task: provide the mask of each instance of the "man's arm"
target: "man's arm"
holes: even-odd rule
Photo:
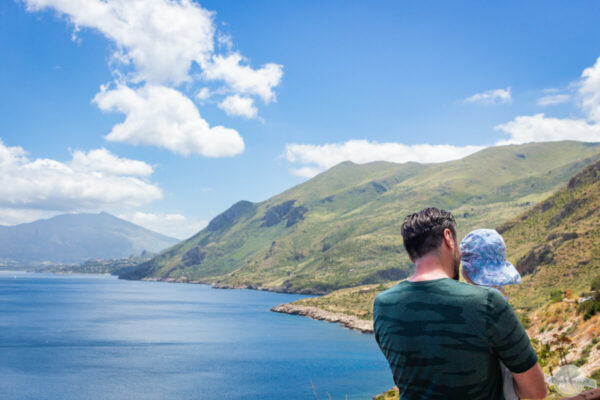
[[[491,347],[501,360],[512,373],[516,393],[522,398],[533,399],[541,399],[545,398],[547,391],[543,373],[537,361],[537,356],[525,331],[512,308],[506,301],[500,293],[494,290],[488,291],[487,319],[486,328]]]
[[[544,375],[538,362],[533,367],[526,371],[521,373],[512,373],[514,382],[515,393],[522,399],[543,399],[547,396],[548,392],[546,384],[544,380]]]

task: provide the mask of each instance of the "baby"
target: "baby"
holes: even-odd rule
[[[467,234],[460,244],[462,256],[462,274],[465,280],[472,284],[496,288],[504,295],[503,286],[521,283],[521,276],[512,264],[506,260],[506,248],[502,237],[497,231],[490,229],[477,229]],[[512,374],[501,361],[500,366],[502,372],[504,396],[506,400],[517,400],[518,397],[515,392]]]

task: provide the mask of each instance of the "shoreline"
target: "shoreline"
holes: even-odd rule
[[[291,303],[285,303],[271,308],[271,311],[281,313],[303,316],[316,320],[329,322],[338,324],[345,328],[358,331],[362,333],[369,334],[373,334],[373,322],[371,321],[363,320],[356,317],[338,313],[329,312],[319,308],[310,306],[295,305]]]
[[[251,284],[236,284],[238,285],[216,283],[208,280],[196,280],[168,278],[152,277],[147,277],[140,279],[128,279],[119,277],[119,279],[132,280],[162,282],[176,283],[199,284],[211,285],[213,289],[234,290],[253,290],[289,294],[313,295],[318,296],[329,294],[325,292],[311,289],[293,290],[283,287],[268,287]]]

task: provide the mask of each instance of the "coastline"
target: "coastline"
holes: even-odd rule
[[[368,320],[364,320],[351,316],[345,314],[329,312],[316,307],[297,305],[291,303],[287,303],[271,308],[271,311],[276,312],[302,316],[317,320],[336,323],[348,329],[355,330],[364,333],[373,333],[373,322]]]
[[[263,291],[280,293],[291,294],[314,295],[324,295],[329,293],[311,289],[293,290],[283,287],[268,287],[251,284],[240,284],[234,285],[217,283],[207,280],[193,280],[177,278],[144,277],[139,281],[154,281],[176,283],[201,284],[210,285],[215,289],[223,289],[228,290],[241,289],[245,289]],[[120,277],[119,277],[119,279],[125,279]],[[137,278],[132,280],[138,280]]]

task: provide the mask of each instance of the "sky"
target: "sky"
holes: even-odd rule
[[[0,2],[0,224],[13,225],[68,212],[108,212],[161,233],[183,239],[195,233],[238,200],[263,201],[343,161],[441,162],[458,159],[489,146],[560,140],[600,141],[600,5],[597,1],[463,2],[336,1],[48,0],[7,0]]]

